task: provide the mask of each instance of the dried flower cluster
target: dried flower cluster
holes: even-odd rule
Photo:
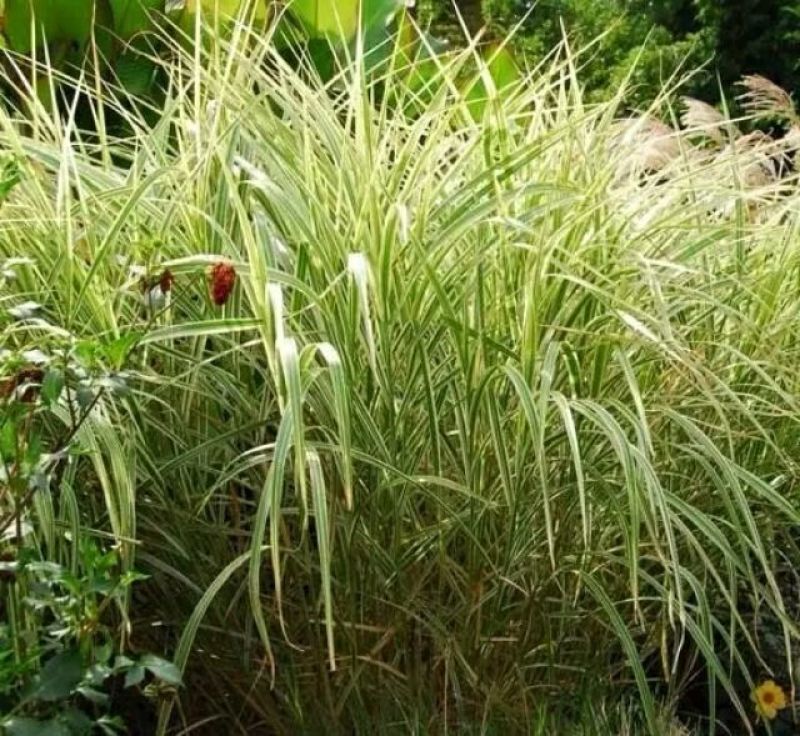
[[[37,366],[32,365],[21,368],[15,375],[0,380],[0,398],[4,399],[9,398],[16,393],[18,399],[24,403],[33,403],[38,396],[44,377],[44,370]]]
[[[210,268],[208,273],[209,289],[209,294],[212,301],[215,305],[220,306],[224,305],[228,300],[233,290],[236,280],[236,272],[233,266],[229,262],[221,261]]]

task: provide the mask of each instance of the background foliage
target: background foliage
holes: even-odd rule
[[[639,59],[633,81],[640,87],[628,96],[639,103],[652,99],[679,65],[689,70],[709,61],[706,72],[695,77],[685,92],[714,101],[719,98],[717,73],[725,90],[743,74],[761,74],[790,90],[800,89],[800,2],[796,0],[567,0],[540,0],[534,3],[522,0],[474,0],[455,2],[473,33],[485,23],[493,36],[504,37],[509,30],[521,24],[515,46],[533,62],[548,53],[562,40],[562,22],[576,45],[586,44],[602,34],[606,34],[598,43],[582,79],[597,100],[614,91],[628,72],[632,61]],[[461,35],[451,0],[423,0],[420,4],[420,18],[456,41]]]

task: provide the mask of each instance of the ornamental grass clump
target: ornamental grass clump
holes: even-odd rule
[[[95,406],[69,470],[30,518],[46,534],[67,534],[66,520],[125,543],[129,559],[149,575],[123,610],[135,640],[175,658],[187,685],[160,701],[160,734],[188,729],[207,718],[219,732],[328,733],[425,732],[568,733],[569,723],[584,720],[603,732],[667,733],[670,717],[715,719],[723,702],[739,729],[751,729],[753,674],[787,666],[796,654],[797,618],[780,580],[797,565],[800,322],[800,198],[795,177],[747,183],[747,155],[693,155],[677,131],[663,170],[640,165],[640,136],[621,134],[616,101],[588,107],[568,52],[500,92],[487,83],[481,114],[463,86],[477,62],[470,49],[427,61],[424,90],[400,58],[371,76],[358,52],[329,82],[321,83],[310,63],[287,63],[267,36],[236,26],[232,37],[165,62],[164,109],[138,113],[111,85],[81,90],[98,129],[84,134],[69,112],[0,113],[0,146],[16,159],[22,177],[0,210],[0,258],[27,257],[33,265],[1,294],[5,340],[36,339],[44,325],[100,343],[90,360],[110,367],[124,353],[129,391]],[[143,311],[137,272],[156,274],[170,307]],[[766,613],[777,623],[778,648],[766,656],[757,622]],[[685,712],[682,695],[691,686],[705,694],[701,711]],[[5,312],[31,300],[39,315],[17,322]]]

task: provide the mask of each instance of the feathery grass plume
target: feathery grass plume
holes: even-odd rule
[[[776,117],[792,121],[797,121],[797,113],[791,95],[781,87],[765,77],[760,75],[746,75],[737,84],[745,89],[737,98],[746,112],[755,117]]]
[[[644,115],[637,117],[616,120],[613,126],[614,134],[609,143],[613,149],[624,153],[620,161],[622,171],[647,172],[655,173],[663,170],[681,157],[683,151],[679,132],[667,124],[650,115]]]
[[[800,120],[792,125],[787,133],[783,138],[784,152],[787,159],[791,164],[795,172],[795,181],[800,180]]]
[[[734,136],[738,135],[738,131],[735,125],[726,119],[724,115],[709,104],[691,97],[686,96],[682,98],[683,108],[680,119],[683,127],[690,133],[699,133],[706,136],[719,146],[723,144],[727,137],[727,130]]]
[[[763,187],[776,181],[778,177],[778,169],[774,156],[778,151],[777,141],[759,129],[748,134],[740,136],[733,142],[732,155],[739,157],[739,166],[742,174],[741,179],[746,187],[754,188]]]

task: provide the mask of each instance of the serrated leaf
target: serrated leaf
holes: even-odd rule
[[[84,340],[79,342],[75,345],[74,352],[75,356],[81,361],[85,363],[91,363],[96,360],[101,348],[95,340]]]
[[[130,587],[133,583],[149,579],[149,575],[132,570],[134,571],[126,571],[119,579],[119,583],[121,587]]]

